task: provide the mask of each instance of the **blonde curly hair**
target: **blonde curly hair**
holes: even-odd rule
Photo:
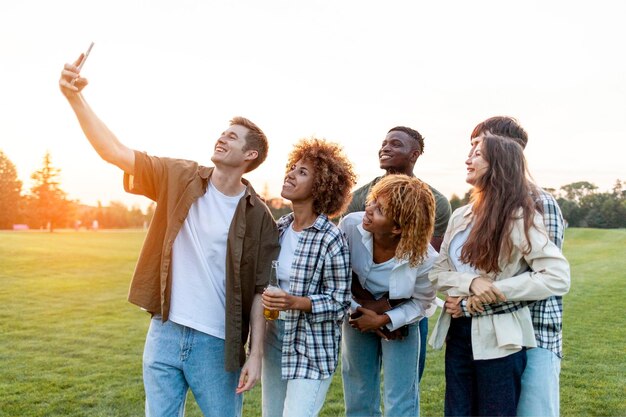
[[[315,176],[312,189],[313,199],[313,211],[318,214],[325,214],[329,217],[333,217],[344,211],[351,199],[350,192],[356,181],[356,176],[353,170],[352,164],[345,155],[340,145],[323,139],[311,138],[305,138],[297,142],[288,156],[286,167],[286,172],[290,171],[292,166],[300,160],[305,160],[313,164],[315,172]]]
[[[381,206],[383,215],[394,222],[401,230],[400,241],[395,252],[395,259],[407,259],[410,266],[414,267],[422,263],[427,253],[428,246],[434,230],[435,210],[435,203],[433,195],[428,185],[416,178],[398,174],[399,175],[386,175],[376,184],[372,188],[367,198],[368,204],[376,200]]]

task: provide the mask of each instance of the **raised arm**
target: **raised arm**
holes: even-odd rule
[[[106,161],[118,167],[127,173],[133,175],[135,158],[133,150],[123,145],[102,121],[96,115],[86,101],[82,94],[82,90],[88,83],[87,79],[81,77],[78,67],[84,58],[82,54],[73,64],[65,64],[59,83],[61,91],[68,101],[74,112],[86,137],[101,158]]]

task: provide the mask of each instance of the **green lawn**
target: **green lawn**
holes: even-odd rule
[[[35,232],[0,232],[0,304],[2,313],[0,323],[0,416],[138,416],[143,414],[143,391],[141,373],[143,342],[149,319],[147,315],[126,301],[129,280],[145,233],[137,231],[61,232],[52,234]],[[565,298],[565,358],[562,363],[561,408],[563,416],[599,415],[626,416],[626,318],[623,305],[626,294],[626,230],[569,229],[566,234],[565,252],[572,266],[572,290]],[[422,415],[434,416],[443,414],[443,353],[429,349],[426,370],[422,384]],[[336,374],[322,416],[343,415],[343,407],[340,377]],[[260,391],[258,387],[245,397],[244,416],[260,416]],[[201,416],[197,406],[189,400],[187,416]]]

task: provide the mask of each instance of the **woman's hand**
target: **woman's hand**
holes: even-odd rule
[[[471,314],[475,314],[484,312],[484,308],[483,305],[478,298],[474,296],[470,296],[467,300],[466,307],[469,313]]]
[[[350,318],[349,323],[352,327],[362,332],[374,331],[376,332],[382,327],[391,322],[391,320],[388,315],[384,314],[378,314],[373,311],[363,307],[358,307],[356,311],[358,317],[354,318]]]
[[[281,289],[271,288],[264,291],[262,295],[262,299],[264,307],[273,310],[283,311],[288,310],[299,310],[307,312],[311,312],[312,307],[310,299],[307,297],[299,297],[290,294]]]
[[[498,301],[506,301],[506,298],[502,292],[497,288],[493,284],[492,279],[486,276],[480,276],[474,279],[473,279],[470,285],[470,291],[476,298],[479,301],[483,304],[487,304],[494,303]]]

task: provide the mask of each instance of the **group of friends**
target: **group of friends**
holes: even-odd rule
[[[404,126],[393,127],[384,138],[377,157],[385,174],[351,193],[357,181],[352,164],[338,144],[315,138],[298,140],[288,155],[281,196],[291,202],[292,212],[275,221],[266,205],[243,176],[258,167],[267,157],[268,141],[262,130],[248,119],[236,116],[215,143],[211,168],[186,160],[151,156],[125,146],[96,115],[81,93],[88,81],[79,74],[84,54],[63,69],[59,84],[88,140],[101,158],[123,170],[125,191],[146,196],[157,203],[129,290],[129,301],[152,314],[143,354],[143,374],[146,416],[183,416],[189,388],[205,416],[241,416],[243,395],[261,380],[263,416],[316,416],[321,411],[340,357],[346,416],[389,416],[418,416],[420,411],[419,384],[425,365],[428,319],[437,309],[437,291],[446,297],[429,343],[435,348],[445,347],[445,416],[559,416],[559,366],[562,355],[562,297],[570,288],[569,266],[561,252],[564,219],[554,198],[530,181],[523,152],[529,136],[512,117],[493,117],[479,124],[470,135],[466,180],[473,188],[471,202],[451,213],[449,202],[440,192],[414,176],[413,169],[425,146],[420,132]],[[279,290],[266,290],[272,260],[276,265]],[[279,311],[277,320],[265,320],[263,310]]]

